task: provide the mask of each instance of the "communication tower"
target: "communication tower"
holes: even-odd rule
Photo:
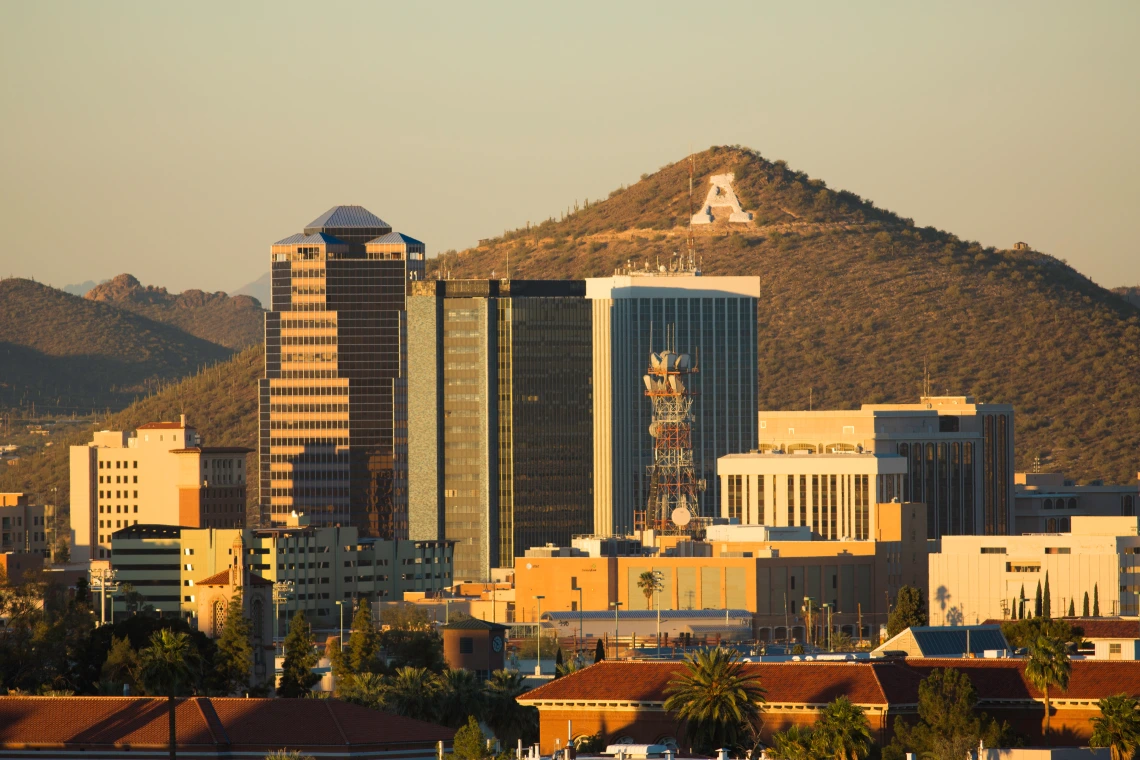
[[[705,482],[696,476],[693,463],[692,432],[692,406],[697,394],[691,387],[692,375],[700,370],[688,354],[679,354],[671,347],[661,352],[650,354],[648,372],[643,378],[647,395],[652,405],[652,421],[648,430],[654,441],[654,463],[646,468],[649,484],[647,509],[635,523],[641,523],[638,527],[664,534],[691,533],[700,521],[698,494],[705,489]]]

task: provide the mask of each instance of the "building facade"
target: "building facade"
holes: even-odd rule
[[[925,589],[927,577],[927,545],[923,504],[875,504],[877,533],[867,540],[813,541],[806,530],[797,532],[801,540],[780,540],[773,534],[756,536],[757,528],[745,526],[712,526],[706,541],[681,541],[658,556],[536,556],[517,561],[515,574],[516,622],[534,621],[539,611],[536,597],[542,596],[542,612],[608,612],[612,618],[615,602],[624,610],[651,610],[659,603],[661,610],[743,610],[754,615],[756,638],[768,641],[807,641],[818,635],[823,622],[818,613],[824,604],[830,605],[834,626],[854,637],[872,638],[887,619],[888,606],[902,584]],[[648,599],[639,584],[643,572],[661,573],[661,592]]]
[[[246,457],[250,450],[238,447],[207,447],[183,414],[179,422],[158,422],[142,425],[132,434],[121,431],[98,431],[88,445],[70,447],[70,514],[72,535],[71,558],[75,563],[108,558],[113,532],[136,523],[194,527],[244,527],[246,519]]]
[[[391,226],[360,206],[336,206],[306,226],[303,232],[276,242],[271,247],[272,305],[266,317],[265,377],[260,381],[260,494],[266,523],[282,524],[293,511],[310,515],[316,524],[356,526],[362,536],[397,538],[407,537],[407,473],[405,343],[405,282],[423,276],[425,247],[420,241],[392,231]]]
[[[759,415],[758,451],[782,451],[787,453],[872,452],[876,454],[897,454],[908,462],[900,499],[927,504],[929,538],[945,535],[1004,535],[1014,532],[1014,409],[1006,404],[978,404],[969,396],[925,396],[916,404],[863,405],[859,410],[797,411],[762,411]]]
[[[1067,615],[1071,605],[1077,615],[1082,613],[1085,594],[1098,605],[1100,614],[1134,616],[1140,613],[1140,538],[1137,517],[1071,517],[1071,532],[998,537],[944,536],[939,551],[930,555],[928,598],[931,625],[968,623],[1034,616],[1038,586],[1049,585],[1052,617]]]
[[[635,513],[646,509],[649,498],[648,467],[653,464],[652,411],[643,382],[652,353],[668,349],[693,357],[698,371],[690,377],[697,397],[693,405],[692,444],[696,477],[705,482],[706,490],[699,495],[699,515],[714,516],[719,510],[720,498],[715,461],[726,454],[751,450],[755,445],[757,341],[756,318],[759,277],[704,277],[694,272],[647,272],[588,279],[586,289],[593,308],[594,532],[601,534],[624,534],[633,531]]]
[[[459,580],[485,581],[494,567],[510,567],[526,548],[550,542],[569,542],[571,536],[593,530],[592,475],[591,312],[583,281],[442,280],[411,283],[408,303],[409,453],[410,521],[412,538],[456,541],[455,572]]]
[[[436,592],[452,585],[453,546],[448,542],[424,541],[394,541],[360,538],[356,528],[302,525],[297,523],[264,529],[199,529],[160,525],[134,525],[113,534],[113,564],[119,584],[128,583],[145,598],[145,603],[169,613],[177,608],[184,618],[198,615],[199,595],[197,584],[233,566],[234,543],[240,539],[246,553],[245,568],[271,583],[288,581],[293,589],[279,606],[279,636],[297,611],[304,610],[311,623],[331,627],[338,619],[337,601],[368,598],[373,602],[401,600],[405,591]],[[121,595],[115,598],[116,613],[126,611],[126,601]]]
[[[23,493],[0,493],[0,553],[14,552],[19,553],[36,554],[44,557],[48,557],[48,528],[46,522],[46,510],[44,506],[32,504],[29,496]]]
[[[1073,516],[1136,516],[1140,493],[1135,483],[1130,485],[1076,484],[1059,473],[1015,473],[1015,530],[1017,534],[1069,532]]]
[[[852,453],[814,453],[800,449],[797,454],[767,453],[731,454],[718,459],[717,469],[721,484],[720,516],[741,524],[778,527],[807,526],[820,538],[866,540],[876,533],[874,505],[902,497],[902,482],[907,474],[907,459],[895,454]]]

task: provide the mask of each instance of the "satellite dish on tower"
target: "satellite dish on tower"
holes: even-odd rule
[[[671,519],[673,523],[679,527],[684,527],[690,523],[692,516],[689,510],[684,507],[676,507],[671,514]]]

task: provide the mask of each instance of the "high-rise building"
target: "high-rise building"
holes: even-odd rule
[[[488,580],[492,567],[509,566],[529,547],[549,542],[568,543],[573,535],[592,532],[591,310],[583,281],[442,280],[413,283],[408,303],[410,506],[411,538],[455,540],[455,573],[458,580]]]
[[[817,454],[866,451],[880,455],[897,454],[908,462],[899,497],[902,501],[926,503],[928,513],[927,526],[929,539],[947,535],[1002,535],[1014,532],[1014,408],[1007,404],[982,404],[967,396],[925,396],[913,404],[866,404],[857,410],[789,411],[760,411],[758,443],[759,452],[782,451],[791,454]]]
[[[246,457],[250,450],[242,447],[207,447],[183,414],[179,422],[144,423],[134,434],[120,431],[97,431],[90,443],[70,448],[70,483],[71,559],[79,563],[110,557],[112,532],[138,523],[193,527],[242,528],[246,523]]]
[[[646,511],[650,495],[648,467],[654,463],[654,441],[649,432],[653,410],[643,382],[652,354],[666,349],[691,356],[694,366],[689,382],[693,396],[691,432],[694,475],[706,488],[698,494],[700,516],[719,515],[720,496],[715,463],[723,455],[749,450],[755,447],[758,277],[706,277],[690,271],[645,272],[588,279],[586,287],[593,311],[594,502],[595,531],[602,535],[633,532],[635,512]]]
[[[404,316],[406,281],[423,276],[425,248],[422,242],[393,231],[390,225],[360,206],[336,206],[307,225],[302,232],[271,245],[272,307],[266,318],[265,378],[260,381],[260,478],[262,507],[270,524],[283,524],[292,512],[307,513],[315,524],[355,526],[362,536],[399,538],[407,536],[405,325]]]

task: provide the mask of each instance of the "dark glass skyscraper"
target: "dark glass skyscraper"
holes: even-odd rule
[[[305,512],[316,525],[354,525],[363,536],[398,538],[407,537],[406,359],[404,351],[406,281],[423,276],[425,252],[423,243],[393,231],[388,224],[360,206],[336,206],[306,226],[303,231],[271,245],[272,306],[266,317],[265,377],[260,382],[260,465],[261,503],[270,523],[281,523],[291,511]]]
[[[583,281],[526,281],[447,280],[412,283],[408,306],[409,381],[410,527],[412,539],[454,539],[456,579],[487,580],[493,567],[508,566],[529,547],[552,543],[568,546],[573,535],[592,532],[591,316]]]

